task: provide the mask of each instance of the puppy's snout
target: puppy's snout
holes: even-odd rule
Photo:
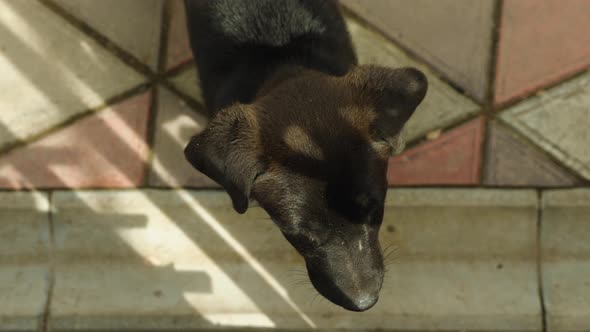
[[[381,255],[370,254],[378,251],[370,250],[368,241],[355,241],[359,246],[337,246],[330,244],[324,246],[325,253],[318,256],[306,257],[306,263],[310,280],[317,291],[332,302],[348,310],[355,311],[364,311],[370,309],[377,303],[384,275]]]
[[[318,292],[334,303],[348,310],[359,312],[367,310],[371,308],[377,303],[382,282],[381,276],[376,275],[371,278],[364,278],[359,283],[357,278],[348,279],[343,275],[330,276],[322,272],[311,270],[308,266],[308,270],[311,282]]]
[[[378,293],[374,294],[364,294],[352,300],[349,307],[347,309],[354,311],[359,311],[357,312],[365,311],[373,307],[377,302],[379,297]]]

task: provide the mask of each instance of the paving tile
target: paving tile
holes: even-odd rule
[[[494,121],[488,128],[488,148],[486,152],[486,162],[484,176],[485,185],[502,186],[554,187],[561,187],[574,186],[580,183],[577,177],[571,174],[563,167],[552,160],[548,155],[538,148],[528,143],[515,132],[504,125]]]
[[[145,190],[140,191],[102,191],[56,192],[53,199],[57,212],[54,217],[56,245],[56,280],[51,309],[50,325],[53,330],[116,330],[124,327],[128,329],[219,328],[233,326],[292,328],[310,328],[309,322],[320,328],[379,329],[422,328],[480,330],[539,330],[541,324],[534,265],[536,230],[536,193],[532,191],[396,190],[389,192],[382,243],[398,242],[402,256],[391,266],[389,279],[376,306],[362,315],[345,311],[321,300],[310,305],[315,292],[292,284],[298,280],[292,269],[304,269],[303,262],[262,210],[254,207],[242,216],[232,211],[230,199],[223,191]],[[488,287],[480,289],[483,281]]]
[[[370,1],[356,0],[344,0],[343,4],[368,21],[389,36],[431,64],[470,94],[480,101],[484,101],[487,93],[488,69],[490,61],[493,24],[493,16],[495,1],[491,0],[476,1],[464,0],[441,0],[437,1],[423,0],[406,1],[400,0],[374,0]]]
[[[457,128],[453,129],[434,140],[428,141],[408,150],[397,156],[390,158],[388,170],[388,181],[390,185],[474,185],[479,183],[483,135],[485,126],[483,117],[479,117]]]
[[[169,79],[170,83],[177,89],[182,93],[196,101],[202,104],[204,103],[201,95],[200,86],[197,69],[195,65],[193,65],[188,68],[182,71],[175,76]]]
[[[140,84],[144,80],[141,76],[82,33],[51,12],[37,1],[5,1],[0,1],[0,70],[0,149],[13,144],[20,140],[25,140],[59,124],[81,112],[98,107],[107,99]]]
[[[22,192],[1,192],[0,197],[0,331],[38,331],[45,309],[49,287],[49,270],[48,266],[50,241],[49,220],[49,204],[47,195],[42,193]]]
[[[160,0],[103,0],[99,1],[89,0],[53,0],[68,12],[84,22],[116,44],[130,53],[139,60],[153,69],[157,69],[161,26],[162,10],[164,1]]]
[[[585,189],[547,191],[543,193],[542,246],[542,272],[544,295],[546,305],[548,331],[587,331],[590,327],[590,282],[588,278],[590,274],[590,245],[588,241],[590,233],[590,189]]]
[[[569,168],[586,179],[590,179],[590,133],[587,128],[590,121],[590,73],[588,73],[532,98],[507,110],[500,115],[501,119],[529,138],[533,143],[539,146]]]
[[[590,2],[582,0],[576,0],[564,2],[557,0],[536,1],[532,0],[506,0],[503,4],[496,76],[495,101],[498,104],[526,95],[541,87],[551,84],[586,67],[590,66],[590,35],[582,32],[590,30]]]
[[[348,28],[351,35],[361,64],[375,64],[392,67],[412,66],[418,68],[424,72],[428,78],[429,84],[427,96],[407,124],[404,130],[407,141],[411,141],[421,137],[430,131],[448,126],[469,117],[479,111],[480,107],[455,91],[436,76],[433,72],[411,58],[380,35],[361,25],[353,19],[348,19]]]
[[[167,50],[166,68],[170,69],[189,62],[193,58],[190,46],[186,24],[186,17],[182,0],[169,0],[170,12],[170,19],[168,39]]]
[[[215,182],[193,168],[184,158],[184,148],[192,136],[204,129],[208,121],[203,110],[195,110],[191,108],[183,101],[165,88],[160,88],[158,94],[158,110],[155,129],[154,153],[149,181],[151,186],[162,187],[176,187],[181,186],[215,188],[220,186]]]
[[[111,188],[134,187],[142,184],[148,151],[146,136],[149,107],[151,93],[146,92],[77,121],[28,145],[15,149],[0,157],[0,188],[20,189],[25,188],[75,188],[90,187]]]

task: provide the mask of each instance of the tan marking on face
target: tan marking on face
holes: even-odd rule
[[[286,130],[283,139],[287,146],[293,150],[306,156],[311,157],[318,160],[324,160],[324,154],[320,146],[315,143],[310,136],[306,133],[304,129],[296,125],[290,125]]]
[[[372,141],[372,147],[379,157],[386,159],[392,156],[398,155],[404,151],[406,143],[404,138],[403,133],[399,133],[399,134],[390,138],[386,141]]]
[[[387,159],[394,154],[391,147],[388,143],[381,141],[373,141],[372,143],[371,141],[371,146],[374,151],[377,155],[379,157],[382,159]]]
[[[234,106],[241,113],[244,118],[248,123],[254,130],[258,130],[259,126],[259,120],[253,107],[241,104],[234,104],[233,108]]]
[[[225,110],[228,111],[238,112],[240,121],[243,121],[246,125],[242,132],[242,138],[248,146],[256,147],[256,149],[260,149],[262,145],[261,142],[261,137],[259,128],[260,126],[259,120],[257,116],[255,108],[250,105],[235,103],[228,109]]]
[[[390,144],[393,148],[393,152],[392,152],[394,155],[402,153],[404,150],[406,145],[405,138],[402,131],[393,137],[388,140]]]
[[[377,115],[375,112],[369,109],[357,107],[348,107],[342,109],[340,112],[342,117],[354,128],[364,135],[371,143],[371,147],[380,158],[385,159],[389,158],[392,154],[392,150],[391,146],[384,142],[380,142],[374,141],[370,138],[371,136],[370,130],[371,124],[376,119]]]
[[[376,113],[370,109],[358,107],[345,107],[340,110],[340,113],[344,120],[348,122],[353,128],[357,129],[360,133],[368,135],[371,124],[376,118]]]

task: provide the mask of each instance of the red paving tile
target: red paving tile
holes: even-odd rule
[[[484,175],[484,184],[496,186],[519,186],[542,187],[560,187],[573,186],[579,183],[578,179],[564,168],[552,160],[540,149],[529,144],[515,132],[504,126],[497,123],[492,123],[489,128],[488,135],[488,148],[486,152],[486,163]]]
[[[168,36],[167,49],[166,69],[171,69],[192,60],[192,55],[186,25],[186,19],[184,9],[183,1],[179,0],[173,0],[169,2],[170,10],[170,23]]]
[[[20,189],[31,188],[121,188],[138,186],[142,183],[148,151],[146,140],[147,122],[151,93],[148,92],[128,99],[97,114],[86,117],[39,140],[11,151],[0,158],[0,188]]]
[[[482,116],[442,135],[438,139],[424,143],[390,159],[388,171],[388,181],[390,185],[475,185],[479,183],[480,166],[484,126],[485,122]]]
[[[500,104],[528,94],[539,88],[555,82],[590,65],[590,6],[590,1],[586,0],[505,0],[501,20],[500,38],[496,77],[495,96],[495,103]]]

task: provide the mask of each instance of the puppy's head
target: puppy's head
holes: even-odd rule
[[[219,112],[212,120],[206,130],[193,138],[185,149],[185,155],[194,167],[222,185],[231,197],[235,210],[241,214],[247,210],[249,199],[254,198],[267,211],[286,238],[304,258],[312,285],[326,298],[347,309],[357,311],[367,310],[376,303],[382,285],[384,269],[382,253],[378,240],[378,231],[382,221],[387,184],[386,175],[388,157],[403,147],[400,136],[402,128],[424,97],[427,89],[426,77],[419,71],[411,68],[394,69],[372,66],[358,66],[345,76],[337,77],[303,70],[291,79],[277,79],[255,103],[246,105],[236,104]]]

